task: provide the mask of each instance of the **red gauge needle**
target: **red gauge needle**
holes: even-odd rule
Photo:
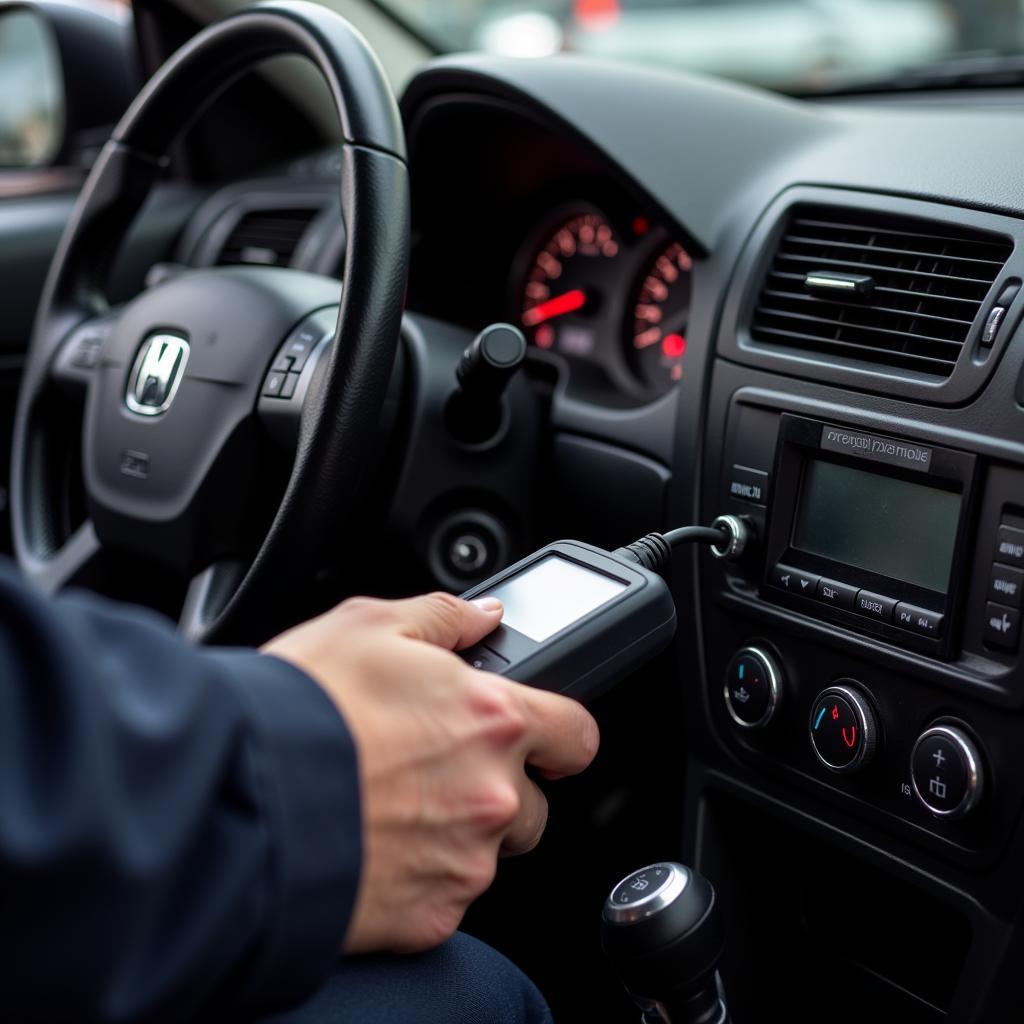
[[[586,301],[586,293],[581,289],[574,289],[540,303],[530,308],[523,313],[522,318],[523,325],[527,327],[533,327],[547,320],[573,312],[582,308]]]

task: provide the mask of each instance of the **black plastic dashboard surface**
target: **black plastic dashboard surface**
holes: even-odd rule
[[[894,894],[873,923],[880,933],[895,929],[922,948],[956,921],[971,921],[956,959],[942,961],[951,981],[940,997],[897,965],[878,966],[866,940],[850,954],[885,992],[860,1006],[861,1015],[912,1007],[920,1020],[1005,1020],[1005,1004],[991,993],[1011,991],[1014,970],[1005,956],[1009,924],[1022,907],[1020,810],[1023,797],[1016,752],[1024,738],[1024,695],[1018,658],[983,641],[988,571],[998,525],[1024,523],[1024,404],[1024,337],[1015,305],[984,372],[966,371],[969,345],[944,391],[904,386],[895,375],[843,375],[808,359],[803,369],[743,347],[740,298],[753,288],[777,205],[790,190],[836,206],[886,211],[1019,237],[1024,209],[1024,143],[1019,110],[885,104],[810,104],[709,80],[567,58],[536,62],[458,56],[436,62],[412,82],[402,104],[415,149],[417,119],[430,104],[444,98],[499,99],[604,157],[610,175],[624,176],[697,253],[704,301],[695,303],[689,325],[686,373],[673,393],[678,408],[671,457],[670,522],[699,522],[727,509],[738,403],[752,410],[742,463],[758,472],[771,473],[775,450],[775,426],[782,411],[971,453],[980,457],[982,494],[972,525],[972,558],[960,567],[966,610],[958,624],[953,661],[920,655],[819,621],[797,609],[767,604],[757,596],[758,568],[746,582],[692,553],[677,559],[674,587],[679,623],[676,670],[683,687],[690,761],[684,852],[711,873],[732,865],[722,884],[757,889],[759,856],[736,859],[715,840],[726,803],[768,815],[781,843],[818,844],[852,858],[850,885],[866,884],[873,870],[913,883],[933,916],[905,925],[911,904]],[[953,723],[980,745],[988,774],[984,801],[963,821],[939,821],[913,800],[908,757],[916,735],[935,722]],[[850,678],[869,695],[882,722],[881,748],[870,768],[854,776],[831,775],[810,755],[806,714],[817,691]],[[738,735],[722,707],[722,674],[735,647],[756,641],[775,653],[786,670],[785,709],[777,727],[761,736]],[[590,413],[595,436],[614,440],[608,414]],[[764,524],[763,512],[738,502],[732,508]],[[799,982],[799,968],[780,959],[771,961]],[[808,893],[803,909],[810,915],[816,896]]]

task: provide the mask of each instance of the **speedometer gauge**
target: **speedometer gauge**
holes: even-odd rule
[[[600,347],[600,335],[603,323],[600,313],[602,303],[616,283],[616,268],[620,247],[612,226],[597,212],[584,212],[563,221],[550,235],[546,235],[528,271],[523,294],[520,321],[528,340],[542,349],[553,350],[567,356],[588,359],[594,358]]]
[[[680,244],[673,243],[658,252],[642,276],[632,309],[632,334],[629,348],[630,362],[637,376],[648,386],[661,390],[682,377],[691,294],[692,259]]]

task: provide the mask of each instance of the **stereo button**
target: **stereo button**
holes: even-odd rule
[[[888,597],[862,590],[858,592],[855,604],[855,611],[859,614],[886,623],[891,623],[896,601]]]
[[[988,602],[985,609],[985,620],[984,641],[987,646],[1008,650],[1015,650],[1018,642],[1020,627],[1020,612],[1015,609]]]
[[[1017,608],[1021,608],[1022,589],[1024,589],[1024,570],[997,563],[993,566],[989,592],[990,599],[1001,604]]]
[[[1004,525],[1000,525],[997,536],[997,544],[996,561],[1013,565],[1024,566],[1024,530]]]
[[[817,575],[787,566],[778,563],[773,569],[769,581],[775,586],[793,593],[812,598],[816,596],[819,579]]]
[[[983,772],[980,754],[976,746],[961,729],[951,726],[935,726],[925,731],[917,741],[911,755],[911,776],[914,792],[921,804],[937,817],[956,818],[968,813],[976,803],[981,794],[983,786]]]
[[[901,628],[917,633],[923,636],[936,638],[940,635],[943,621],[943,615],[932,611],[920,608],[904,603],[899,603],[895,608],[894,624]]]
[[[766,506],[768,491],[768,472],[739,465],[734,465],[729,487],[729,497],[758,506]]]
[[[745,647],[738,651],[727,668],[724,690],[724,696],[727,709],[735,724],[748,729],[759,729],[767,725],[774,716],[781,698],[781,674],[774,660],[766,653],[756,647]]]
[[[821,579],[818,584],[817,591],[817,599],[823,603],[844,609],[853,609],[855,600],[858,592],[856,587],[833,580]]]
[[[864,766],[871,759],[877,744],[877,720],[867,700],[854,688],[844,685],[835,685],[824,690],[814,702],[809,722],[809,733],[813,751],[822,764],[834,772],[852,772]]]

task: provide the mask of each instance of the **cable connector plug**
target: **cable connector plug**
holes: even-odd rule
[[[669,565],[673,548],[684,543],[705,543],[710,545],[716,557],[738,557],[746,543],[746,534],[742,543],[737,544],[734,530],[750,530],[737,516],[718,517],[711,527],[691,526],[675,529],[666,534],[650,533],[634,542],[613,552],[614,556],[640,565],[648,570],[663,576]],[[725,554],[735,549],[737,553],[733,555]]]
[[[615,551],[613,555],[624,560],[635,562],[648,570],[661,575],[668,565],[671,557],[671,546],[661,533],[652,532],[632,543]]]

